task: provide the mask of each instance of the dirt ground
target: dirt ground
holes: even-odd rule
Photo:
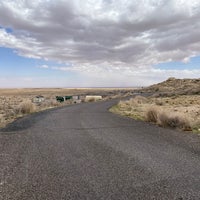
[[[28,113],[37,112],[42,110],[60,106],[68,105],[74,103],[71,101],[67,101],[60,103],[56,101],[56,96],[60,96],[83,95],[102,95],[104,100],[111,98],[113,98],[130,94],[133,90],[133,88],[35,88],[31,89],[0,89],[0,127],[3,127],[17,118],[27,114],[22,112],[22,106],[29,106]],[[39,95],[43,95],[45,100],[39,103],[33,103],[33,98]]]

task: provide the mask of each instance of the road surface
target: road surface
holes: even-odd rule
[[[4,129],[0,129],[0,200],[66,200],[70,199],[107,200],[130,200],[145,199],[149,200],[154,199],[158,200],[167,199],[171,200],[175,199],[179,200],[183,199],[200,200],[200,137],[194,134],[165,129],[146,123],[119,116],[108,112],[108,108],[117,101],[112,99],[112,101],[74,105],[55,109],[27,116],[18,120]]]

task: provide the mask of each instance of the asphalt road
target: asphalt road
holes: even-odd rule
[[[20,119],[6,128],[0,130],[0,200],[66,200],[70,199],[107,200],[111,199],[115,200],[138,199],[142,200],[183,199],[200,200],[200,137],[194,134],[186,133],[160,128],[154,125],[137,121],[109,113],[108,108],[115,103],[115,100],[110,101],[75,105],[51,110],[31,115]]]

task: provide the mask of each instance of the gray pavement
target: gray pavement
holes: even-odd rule
[[[0,200],[66,200],[70,199],[107,200],[130,200],[145,199],[149,200],[153,199],[158,200],[167,199],[171,200],[175,199],[179,200],[183,199],[200,200],[200,139],[197,135],[158,127],[154,125],[122,117],[108,112],[108,108],[116,102],[116,99],[111,101],[74,105],[47,111],[27,116],[18,120],[4,129],[0,129]]]

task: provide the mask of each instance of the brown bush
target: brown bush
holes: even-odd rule
[[[58,101],[54,100],[51,100],[50,103],[51,106],[56,107],[60,105]]]
[[[148,98],[138,95],[136,96],[129,101],[132,101],[133,103],[140,104],[147,103],[148,100],[146,99]]]
[[[118,104],[119,107],[122,108],[128,108],[126,107],[130,106],[130,101],[124,101],[120,100]]]
[[[24,101],[26,102],[22,102],[19,107],[21,113],[24,114],[28,114],[34,112],[35,108],[34,104],[30,101]]]
[[[15,115],[17,115],[21,114],[21,109],[19,105],[18,107],[14,107],[13,110],[15,113]]]
[[[156,99],[155,102],[155,104],[159,106],[163,106],[165,104],[160,100]],[[166,101],[166,103],[167,103],[167,102]]]
[[[159,116],[159,124],[164,127],[179,128],[183,130],[191,130],[191,127],[188,120],[181,116],[175,115],[168,115],[165,113],[160,113]]]
[[[145,118],[146,118],[146,121],[156,123],[158,120],[158,116],[159,112],[158,108],[154,107],[150,108],[147,110]]]

